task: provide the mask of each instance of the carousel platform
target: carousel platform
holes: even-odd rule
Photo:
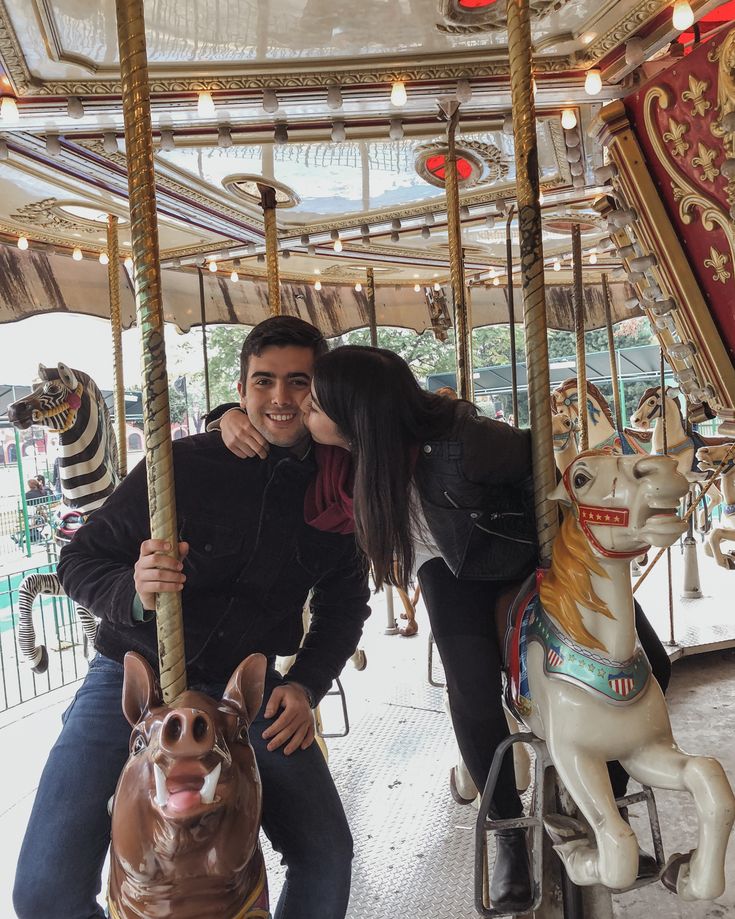
[[[385,600],[376,596],[364,641],[369,666],[361,673],[348,666],[342,678],[347,693],[351,730],[345,738],[329,740],[330,765],[343,798],[355,839],[354,879],[348,919],[472,919],[474,915],[472,883],[475,809],[456,805],[449,794],[447,776],[456,752],[441,689],[429,685],[426,676],[428,629],[424,607],[419,606],[419,634],[412,638],[385,636]],[[70,686],[7,713],[0,720],[0,741],[4,753],[0,770],[0,829],[5,855],[0,864],[0,919],[12,918],[11,892],[16,857],[46,753],[58,730],[60,716],[75,688]],[[735,650],[721,648],[708,654],[690,654],[691,645],[677,654],[669,696],[675,733],[684,749],[717,755],[735,785],[735,749],[730,738],[735,716]],[[683,903],[658,884],[614,897],[615,919],[735,919],[735,844],[727,857],[728,889],[715,903]],[[696,832],[694,806],[686,795],[657,792],[666,854],[695,842]],[[675,550],[674,598],[683,636],[710,615],[706,610],[719,606],[722,620],[728,585],[732,591],[735,581],[719,584],[708,580],[705,595],[720,593],[719,605],[711,597],[691,602],[693,612],[679,614],[680,561]],[[667,624],[665,568],[649,577],[641,600],[650,616]],[[272,903],[276,902],[283,878],[283,868],[265,843]],[[342,727],[338,699],[328,699],[324,707],[325,729],[336,733]],[[633,825],[646,842],[643,820],[632,811]]]

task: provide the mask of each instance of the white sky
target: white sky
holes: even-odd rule
[[[0,325],[0,384],[29,385],[36,376],[39,363],[54,367],[59,361],[89,374],[101,389],[114,389],[110,322],[103,319],[70,314],[53,313],[28,318],[18,322]],[[167,325],[165,331],[169,377],[202,370],[201,333],[195,329],[186,336],[179,335],[172,326]],[[140,348],[138,328],[123,332],[123,367],[125,388],[140,388]],[[180,345],[185,341],[191,341],[194,347],[191,356],[181,352]]]

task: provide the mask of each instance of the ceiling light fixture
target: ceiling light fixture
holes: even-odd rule
[[[625,58],[627,66],[635,67],[639,66],[645,59],[645,45],[641,38],[634,36],[627,41],[625,48]]]
[[[24,251],[28,249],[29,245],[29,242],[26,236],[20,236],[17,241],[17,246],[19,249]]]
[[[555,259],[553,263],[553,269],[556,273],[560,271],[562,266],[560,261],[559,259]]]
[[[55,134],[50,134],[46,136],[45,144],[47,153],[51,156],[58,156],[61,152],[61,148],[59,136]]]
[[[77,261],[81,261],[83,259],[83,255],[82,250],[78,247],[73,248],[72,256],[73,260]]]
[[[84,117],[85,113],[84,106],[81,99],[77,96],[73,96],[68,98],[67,111],[68,116],[74,119],[80,119]]]
[[[435,216],[432,212],[425,215],[425,224],[428,226],[433,226],[435,223]]]
[[[513,136],[513,118],[512,114],[506,114],[504,117],[502,128],[503,133],[509,136]]]
[[[396,218],[391,221],[391,229],[395,231],[397,231],[401,229],[402,223],[401,225],[401,220],[397,218]]]
[[[362,291],[362,285],[360,282],[356,282],[354,286],[354,290],[358,293]]]
[[[343,143],[346,139],[346,133],[345,122],[342,120],[335,120],[331,130],[331,140],[335,143]]]
[[[209,91],[202,91],[198,93],[197,108],[197,113],[200,118],[210,119],[216,117],[216,110],[214,101],[212,95]]]
[[[286,123],[281,122],[275,126],[274,135],[274,143],[277,145],[283,145],[287,144],[289,139],[288,134],[288,129]]]
[[[333,248],[335,253],[341,253],[343,250],[343,245],[340,239],[338,237],[334,242]]]
[[[0,120],[7,126],[17,124],[19,120],[19,112],[15,98],[6,95],[2,97],[0,104]]]
[[[307,246],[307,255],[312,257],[316,255],[316,246],[313,244],[311,244]]]
[[[460,208],[460,218],[464,219],[468,219],[470,216],[470,211],[468,205],[462,205]]]
[[[220,148],[226,149],[232,147],[233,143],[231,128],[227,125],[221,125],[218,129],[218,136],[217,143]]]
[[[402,139],[404,135],[404,129],[403,124],[400,118],[390,118],[389,138],[394,141],[398,141]]]
[[[132,257],[129,256],[125,258],[124,263],[125,268],[129,271],[132,271],[134,266]]]
[[[272,89],[266,88],[263,93],[262,106],[265,112],[272,114],[278,110],[279,106],[279,101],[276,92]]]
[[[322,289],[322,285],[320,280],[317,280],[314,285],[315,290],[319,291]]]
[[[118,153],[118,143],[116,134],[113,132],[105,132],[103,135],[103,149],[109,156]]]
[[[597,68],[592,68],[587,71],[585,79],[584,88],[586,93],[593,96],[599,94],[602,88],[602,82],[601,71]]]
[[[485,223],[488,229],[494,229],[495,225],[495,216],[491,214],[486,216]]]
[[[339,110],[343,105],[343,99],[340,86],[336,84],[333,84],[328,87],[327,96],[327,106],[332,110]]]
[[[439,283],[437,282],[435,282],[433,286],[434,291],[438,292],[439,291],[441,290],[441,287]]]
[[[429,226],[424,226],[421,230],[421,237],[424,239],[429,239],[431,235],[431,230]]]
[[[694,21],[694,15],[692,9],[688,0],[675,0],[673,7],[672,22],[674,28],[678,31],[685,31],[693,25]]]
[[[400,235],[398,232],[394,231],[390,233],[390,241],[393,243],[398,243],[400,239]]]
[[[590,253],[589,258],[589,262],[592,266],[593,265],[597,264],[598,258],[597,254],[594,251]]]
[[[573,109],[567,108],[562,111],[561,120],[562,129],[571,130],[577,126],[577,116]]]
[[[392,105],[396,107],[403,107],[407,102],[407,93],[405,83],[402,81],[396,81],[392,84],[390,100]]]
[[[160,149],[167,152],[173,150],[175,147],[174,131],[167,129],[160,131]]]
[[[457,81],[456,94],[455,92],[456,98],[460,103],[469,103],[472,98],[472,88],[468,79],[461,79]]]
[[[217,261],[213,258],[208,261],[208,270],[212,273],[217,272],[218,268]]]
[[[109,257],[107,253],[103,251],[99,255],[99,260],[100,264],[104,265],[108,265],[109,263]]]
[[[310,235],[307,233],[305,233],[300,236],[300,244],[303,246],[309,246],[310,242]]]
[[[230,275],[230,282],[235,283],[239,281],[239,276],[237,271],[233,270]]]
[[[281,255],[283,259],[288,259],[291,257],[291,253],[289,249],[286,249],[282,250]]]
[[[420,284],[416,283],[414,286],[414,291],[418,293],[419,291],[420,293],[421,288]]]
[[[496,287],[500,285],[500,279],[499,277],[495,277],[493,280],[493,286],[497,286]]]

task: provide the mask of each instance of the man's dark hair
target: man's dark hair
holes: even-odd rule
[[[272,346],[280,347],[293,346],[312,348],[315,359],[328,352],[328,345],[322,333],[313,325],[297,317],[291,316],[276,316],[262,321],[252,329],[244,341],[240,356],[240,382],[245,386],[250,356],[260,356],[265,349]]]

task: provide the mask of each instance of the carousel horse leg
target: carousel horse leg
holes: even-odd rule
[[[697,811],[699,830],[698,846],[687,855],[676,854],[669,861],[669,865],[662,879],[669,889],[675,890],[683,900],[714,899],[722,895],[725,889],[724,863],[727,845],[735,817],[735,798],[723,768],[714,758],[687,754],[676,748],[670,730],[668,737],[663,736],[622,763],[624,767],[637,782],[667,789],[687,791],[691,794]]]
[[[531,760],[526,746],[522,743],[514,743],[512,748],[513,750],[514,770],[516,779],[516,788],[521,795],[530,787],[532,781],[531,768]],[[507,723],[511,734],[521,733],[522,728],[513,716],[504,708]]]
[[[735,541],[735,530],[728,527],[723,527],[713,527],[705,543],[705,553],[714,558],[718,565],[724,568],[731,569],[735,569],[735,558],[731,552],[723,553],[721,547],[722,541]]]
[[[399,629],[399,634],[405,637],[409,637],[418,633],[418,625],[416,621],[416,616],[415,605],[409,597],[407,593],[403,588],[396,587],[403,607],[403,611],[399,617],[407,621],[406,626]]]

